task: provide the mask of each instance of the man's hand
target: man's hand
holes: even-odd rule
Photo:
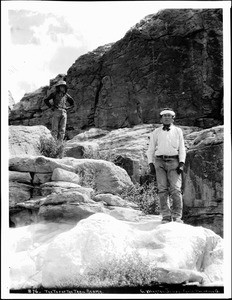
[[[150,170],[150,174],[155,175],[156,174],[155,169],[155,167],[153,163],[149,163]]]
[[[184,164],[183,162],[179,162],[179,165],[176,170],[179,175],[183,172]]]

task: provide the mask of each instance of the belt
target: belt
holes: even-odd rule
[[[178,155],[170,156],[164,155],[160,155],[155,157],[165,159],[174,158],[179,158],[179,156]]]

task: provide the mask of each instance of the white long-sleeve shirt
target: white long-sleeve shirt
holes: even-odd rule
[[[154,163],[154,160],[155,156],[164,155],[171,156],[178,155],[179,157],[179,162],[185,162],[186,154],[185,146],[184,141],[182,130],[172,124],[169,131],[164,131],[162,126],[156,129],[151,133],[150,138],[149,146],[147,152],[146,152],[148,160],[148,164],[150,163]]]

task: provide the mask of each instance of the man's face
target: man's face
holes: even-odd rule
[[[162,123],[166,125],[172,124],[174,121],[173,116],[170,114],[163,114],[161,120]]]
[[[62,86],[60,86],[60,91],[64,93],[65,91],[65,86],[60,85]]]

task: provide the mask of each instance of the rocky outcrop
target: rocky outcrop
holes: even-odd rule
[[[167,9],[146,17],[128,31],[122,39],[113,44],[103,46],[78,58],[68,71],[66,76],[68,91],[75,101],[75,108],[69,112],[66,137],[70,139],[80,132],[90,127],[96,127],[104,129],[113,129],[132,126],[144,123],[159,123],[159,112],[162,107],[173,107],[177,114],[176,122],[181,125],[209,128],[223,123],[223,118],[221,113],[223,104],[223,60],[222,37],[222,9]],[[33,125],[42,124],[51,129],[51,113],[44,105],[42,100],[50,88],[44,87],[40,91],[25,95],[18,106],[14,107],[9,119],[11,125]]]
[[[37,220],[38,213],[45,197],[50,196],[54,192],[54,205],[48,204],[39,215],[50,219],[52,215],[51,211],[56,207],[55,219],[66,219],[72,214],[63,206],[67,204],[71,212],[70,203],[62,204],[56,199],[57,195],[71,191],[87,195],[89,200],[88,208],[85,217],[91,211],[99,212],[107,208],[107,213],[119,219],[131,220],[140,215],[131,202],[126,204],[124,191],[127,186],[141,182],[148,177],[148,182],[154,181],[154,177],[149,177],[149,173],[146,155],[149,139],[149,134],[159,125],[151,124],[109,131],[95,128],[80,134],[65,143],[65,156],[61,159],[53,159],[42,156],[31,156],[25,155],[11,157],[9,165],[10,193],[10,203],[11,219],[14,224],[21,224],[21,219],[25,217],[25,225]],[[223,125],[200,131],[196,128],[183,126],[182,129],[184,134],[187,151],[187,156],[184,177],[184,210],[183,219],[188,224],[204,226],[223,236],[223,142],[224,136]],[[26,137],[34,131],[32,127],[25,127],[33,131],[21,131],[24,132],[23,140],[30,140]],[[75,215],[79,217],[80,213],[77,209],[70,218],[75,221]],[[86,184],[91,189],[86,191]],[[26,150],[23,148],[17,152]],[[11,148],[14,149],[14,143]]]
[[[160,217],[141,217],[139,221],[127,222],[118,220],[105,214],[97,213],[75,224],[60,224],[54,223],[36,224],[10,230],[11,249],[10,272],[10,289],[45,288],[51,288],[55,289],[89,287],[100,288],[104,287],[139,286],[153,285],[157,283],[181,284],[216,285],[223,285],[223,240],[211,230],[178,223],[160,224]]]
[[[186,161],[184,181],[185,181],[184,194],[184,203],[185,207],[184,218],[189,224],[196,225],[202,225],[207,228],[214,230],[218,234],[222,236],[223,234],[223,198],[224,200],[223,190],[224,186],[223,173],[224,160],[223,155],[223,145],[224,130],[223,126],[219,126],[199,132],[188,152]]]
[[[114,195],[119,195],[127,189],[129,189],[134,185],[125,170],[109,162],[102,160],[65,158],[63,159],[54,159],[41,156],[29,156],[25,156],[11,157],[9,161],[10,179],[9,190],[10,218],[11,226],[21,226],[42,221],[74,223],[97,212],[103,212],[112,215],[118,214],[120,219],[131,219],[143,214],[135,204],[127,202],[127,205],[123,204],[123,200],[114,199]],[[104,194],[108,195],[108,201],[104,198]],[[120,206],[121,213],[117,211]],[[131,211],[127,211],[130,207]]]
[[[138,125],[131,128],[124,128],[108,131],[97,128],[93,128],[77,135],[72,139],[66,142],[64,148],[64,156],[78,158],[86,158],[105,159],[111,161],[125,169],[134,183],[140,182],[142,177],[149,173],[146,153],[148,146],[150,133],[161,125],[157,124],[145,124],[143,125]],[[181,126],[185,140],[185,144],[187,149],[189,148],[193,141],[197,136],[197,133],[201,128],[193,127]]]
[[[27,154],[28,155],[41,155],[41,138],[46,139],[48,140],[52,138],[51,132],[44,126],[40,125],[36,126],[10,126],[8,127],[9,133],[9,152],[10,156],[13,156],[17,155],[18,156]]]

